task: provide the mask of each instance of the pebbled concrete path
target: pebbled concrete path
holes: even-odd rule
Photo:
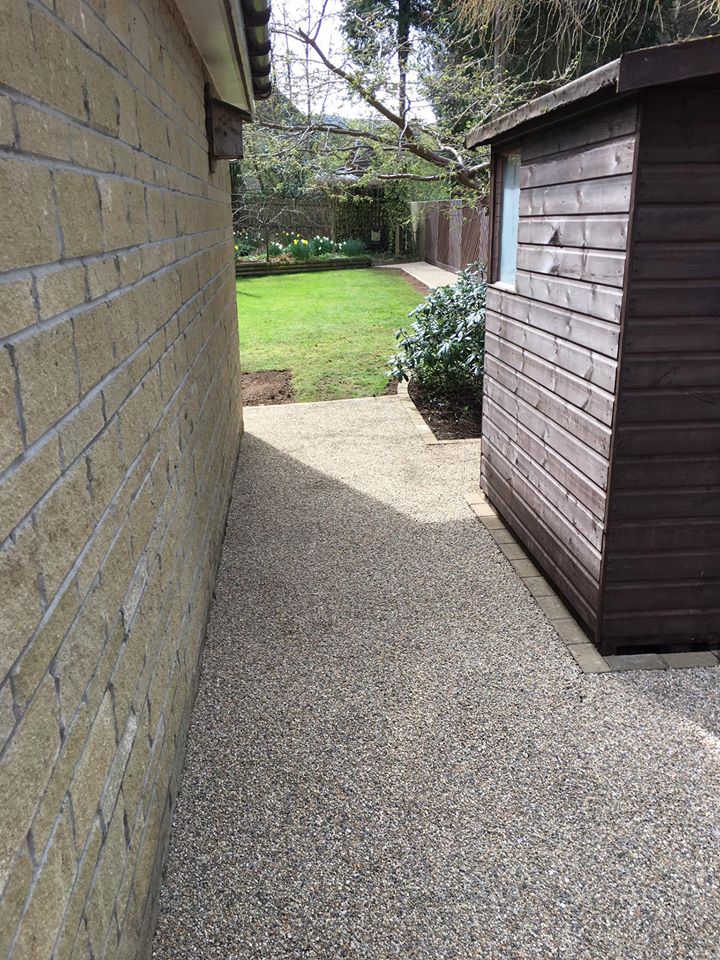
[[[154,950],[157,960],[295,960],[441,960],[646,960],[707,960],[720,957],[720,671],[709,669],[582,676],[504,557],[464,504],[463,493],[477,482],[478,444],[426,447],[395,397],[246,409],[246,429],[177,810]]]

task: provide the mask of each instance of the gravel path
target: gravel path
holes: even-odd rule
[[[690,960],[720,957],[720,669],[590,676],[580,673],[502,554],[464,504],[463,494],[477,481],[477,444],[426,447],[395,398],[246,409],[246,427],[175,824],[154,949],[157,960],[387,959]]]

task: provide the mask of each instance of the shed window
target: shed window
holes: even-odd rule
[[[497,280],[501,283],[514,286],[516,273],[519,214],[520,180],[520,153],[511,153],[501,157],[501,189],[498,270]]]

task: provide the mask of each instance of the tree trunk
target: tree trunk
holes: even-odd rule
[[[494,40],[493,45],[493,79],[497,82],[501,81],[504,75],[506,52],[505,26],[503,16],[502,5],[498,4],[495,11],[493,29]]]
[[[407,75],[410,46],[410,0],[398,0],[398,29],[397,34],[398,52],[399,88],[399,115],[405,118],[407,110]]]

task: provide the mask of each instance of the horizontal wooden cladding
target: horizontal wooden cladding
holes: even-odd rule
[[[593,115],[580,118],[574,122],[556,126],[545,132],[529,139],[522,145],[521,156],[523,165],[531,163],[541,158],[571,150],[581,150],[589,146],[607,141],[624,138],[635,132],[637,124],[637,105],[634,99],[610,107]]]
[[[586,249],[582,250],[539,245],[520,244],[518,248],[517,263],[518,269],[559,277],[578,279],[622,288],[625,266],[625,252]]]
[[[599,215],[590,217],[556,217],[524,218],[519,221],[518,239],[521,244],[536,244],[570,248],[605,250],[625,250],[627,244],[628,224],[628,215],[621,215],[604,217]]]
[[[545,511],[545,520],[552,529],[559,530],[571,529],[579,534],[595,552],[597,564],[592,559],[593,572],[599,573],[600,551],[602,546],[603,522],[590,511],[547,471],[509,438],[494,422],[490,421],[483,430],[483,441],[490,444],[528,485],[526,489],[533,488],[537,497],[536,503],[541,500],[547,504]],[[557,510],[560,518],[553,518],[552,510]],[[492,451],[489,455],[492,461],[493,455]]]
[[[643,136],[639,152],[640,163],[650,158],[656,162],[675,163],[720,163],[720,120],[713,120],[707,116],[704,122],[683,122],[674,118],[669,121],[643,121]]]
[[[630,286],[627,298],[627,312],[629,317],[675,318],[708,316],[720,318],[720,284],[714,280],[673,281],[645,280],[635,279]]]
[[[486,335],[486,368],[488,372],[507,383],[507,377],[497,371],[496,361],[501,362],[507,368],[521,374],[529,380],[548,388],[559,397],[610,427],[612,421],[613,405],[613,396],[594,387],[584,380],[568,373],[549,361],[543,360],[533,353],[510,342],[499,338],[489,332]]]
[[[694,202],[713,203],[720,202],[720,163],[683,163],[655,163],[645,162],[642,167],[642,174],[638,179],[636,194],[638,203],[686,204]]]
[[[646,584],[608,584],[605,600],[605,617],[621,612],[635,615],[662,609],[673,611],[697,608],[715,609],[718,629],[720,626],[720,580],[707,578],[682,581],[658,581],[650,587]]]
[[[573,464],[576,470],[602,491],[607,488],[608,464],[606,457],[584,443],[565,427],[548,418],[546,414],[488,375],[486,379],[484,400],[490,400],[491,409],[500,408],[505,416],[522,425],[523,431],[533,434],[539,441],[564,460]],[[500,417],[496,417],[494,421],[510,435],[510,430],[506,429]],[[584,501],[589,507],[591,502],[587,496]]]
[[[720,386],[712,387],[704,387],[640,389],[636,390],[627,388],[622,391],[618,403],[619,414],[625,424],[663,422],[676,424],[676,432],[694,429],[694,424],[699,421],[712,421],[720,418]]]
[[[571,606],[577,611],[583,621],[593,630],[596,624],[599,592],[597,576],[588,572],[583,566],[579,565],[573,553],[573,545],[557,534],[538,511],[532,493],[529,500],[523,487],[522,480],[496,450],[488,444],[488,450],[482,455],[482,481],[483,489],[520,540],[552,580]],[[571,542],[579,535],[571,535]]]
[[[666,281],[699,279],[720,280],[720,242],[694,242],[687,238],[685,241],[665,241],[640,244],[636,244],[631,269],[631,276],[642,280],[657,279]]]
[[[614,641],[618,645],[648,646],[657,647],[663,638],[676,641],[695,641],[716,640],[720,629],[720,608],[708,609],[687,608],[677,609],[656,607],[650,611],[639,611],[636,615],[626,611],[607,614],[603,620],[603,640],[601,650]]]
[[[526,164],[524,157],[520,173],[520,185],[521,189],[617,176],[632,173],[635,141],[635,135],[630,135],[618,140],[606,142],[579,150],[574,149]]]
[[[671,453],[679,456],[686,455],[699,455],[720,456],[720,420],[710,420],[704,422],[691,424],[688,429],[678,429],[677,422],[628,424],[619,421],[616,430],[616,458],[627,456],[647,456]]]
[[[614,490],[609,520],[609,524],[626,518],[633,520],[648,520],[663,519],[669,516],[682,518],[681,522],[689,518],[716,517],[720,514],[720,486],[704,486],[700,487],[652,489],[644,488],[633,490]]]
[[[618,492],[633,491],[650,488],[656,491],[660,488],[673,487],[686,488],[706,485],[713,486],[720,486],[720,463],[715,455],[679,455],[673,451],[667,451],[662,455],[628,456],[616,455],[615,465],[618,471],[613,486]],[[716,499],[715,505],[720,516],[720,500]]]
[[[634,353],[630,356],[626,356],[622,369],[621,388],[657,388],[664,389],[670,387],[712,387],[720,382],[720,354],[711,352],[694,354],[682,352],[679,348],[677,353],[660,354],[656,353],[647,355]]]
[[[619,322],[622,300],[622,289],[581,281],[520,271],[516,275],[516,290],[517,294],[542,303],[563,308],[592,317],[615,322]]]
[[[486,353],[486,369],[490,379],[495,381],[520,398],[583,442],[602,457],[608,457],[610,445],[610,429],[581,409],[569,404],[561,396],[533,381],[495,356]]]
[[[551,306],[534,301],[528,298],[489,287],[487,294],[487,305],[488,313],[493,313],[508,319],[513,319],[536,330],[542,331],[612,359],[617,358],[619,338],[619,326],[613,322],[601,320],[558,307]]]
[[[610,393],[614,390],[616,375],[616,361],[569,340],[538,328],[522,321],[488,310],[486,316],[486,327],[487,331],[528,351],[563,371],[570,373],[582,381],[578,386],[592,384]],[[540,381],[546,385],[550,383],[550,372]],[[587,402],[583,400],[576,404],[584,408]]]
[[[607,543],[610,556],[615,552],[634,552],[639,554],[643,552],[686,552],[691,550],[720,549],[720,517],[712,518],[685,518],[662,518],[649,524],[646,520],[630,521],[621,520],[609,525],[607,533]]]
[[[641,354],[647,356],[653,353],[686,353],[690,350],[701,350],[711,352],[720,352],[720,318],[684,318],[680,320],[673,318],[635,318],[624,339],[624,352],[627,359],[631,355]]]
[[[649,241],[657,241],[667,244],[671,242],[720,242],[720,203],[710,204],[688,203],[684,204],[655,204],[642,206],[636,211],[634,227],[635,243],[643,243]]]
[[[521,217],[577,214],[586,215],[598,213],[604,214],[628,212],[630,207],[631,175],[624,175],[593,180],[520,190],[519,211]]]
[[[709,578],[720,578],[720,551],[711,548],[703,550],[690,550],[686,552],[624,553],[614,552],[608,556],[605,573],[607,583],[637,583],[661,581],[671,569],[674,577],[687,580]]]
[[[540,415],[526,418],[530,422],[521,422],[486,395],[483,406],[484,423],[490,436],[493,431],[501,431],[511,443],[519,447],[543,469],[561,484],[600,521],[604,520],[606,497],[604,489],[586,476],[575,464],[559,453],[551,444],[551,431]],[[568,449],[567,438],[559,438],[556,430],[555,443],[563,449]],[[601,462],[599,471],[602,479],[607,465]],[[532,432],[532,426],[541,431],[541,436]]]

